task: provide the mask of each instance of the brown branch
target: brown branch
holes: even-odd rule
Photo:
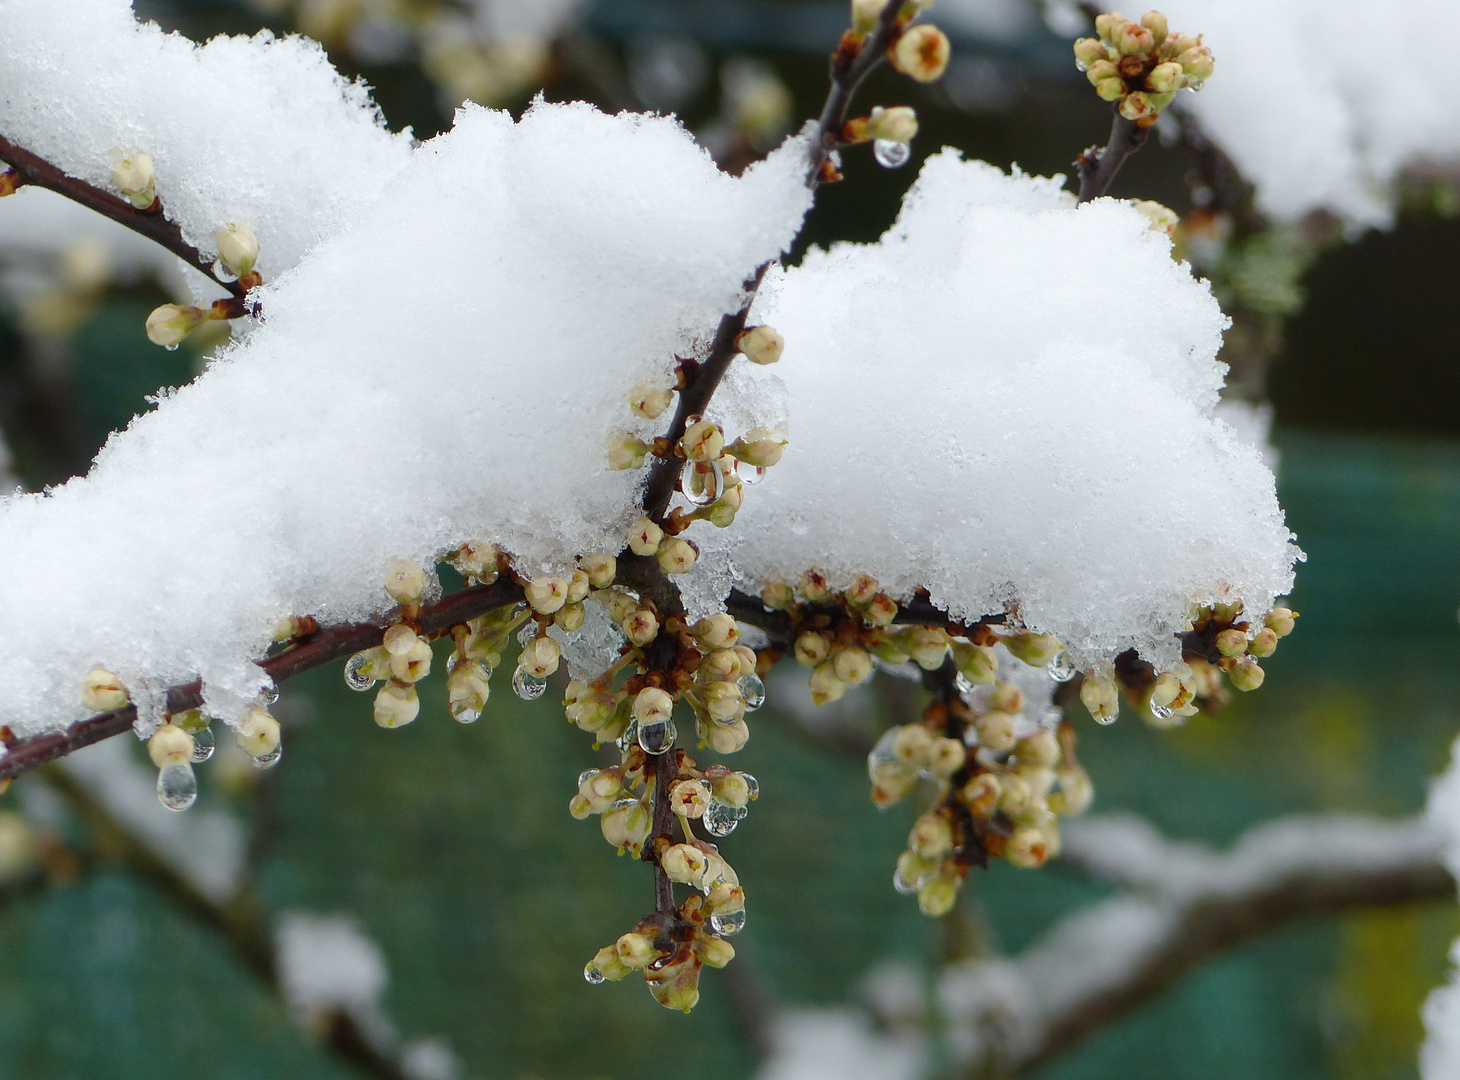
[[[794,617],[787,611],[766,609],[760,598],[733,588],[726,602],[726,610],[739,621],[763,630],[770,638],[773,646],[784,648],[794,643],[800,618]],[[941,627],[956,635],[962,635],[974,627],[1003,625],[1008,619],[1004,613],[987,615],[968,623],[953,620],[924,595],[919,595],[900,604],[893,625],[924,625]],[[805,615],[827,614],[834,617],[846,614],[842,608],[826,605],[803,605],[799,607]]]
[[[0,759],[0,780],[7,780],[35,767],[131,729],[136,719],[136,706],[129,705],[114,712],[97,715],[71,725],[65,732],[44,734],[11,742],[8,754]],[[261,661],[260,666],[277,685],[297,675],[380,644],[385,630],[391,624],[387,622],[347,624],[317,631],[282,652]],[[432,635],[496,609],[522,600],[521,587],[505,577],[492,584],[469,587],[422,608],[415,624],[422,633]],[[203,702],[201,682],[196,681],[167,690],[167,710],[176,713],[199,707]]]
[[[179,226],[166,218],[160,210],[139,210],[118,196],[69,175],[48,161],[0,136],[0,159],[9,164],[20,184],[46,188],[91,209],[162,246],[202,272],[207,277],[229,291],[238,302],[245,298],[247,290],[240,281],[225,282],[218,279],[212,272],[213,261],[186,241]]]
[[[950,1022],[967,1031],[976,1050],[964,1075],[979,1076],[990,1062],[1000,1062],[1009,1076],[1028,1075],[1154,997],[1195,967],[1213,957],[1300,920],[1361,910],[1455,899],[1455,883],[1440,861],[1441,839],[1420,819],[1397,822],[1335,816],[1285,819],[1252,829],[1227,853],[1213,853],[1199,845],[1170,843],[1139,821],[1115,819],[1068,825],[1064,861],[1122,881],[1134,889],[1067,917],[1016,959],[965,963],[946,971],[940,989]],[[997,964],[1002,982],[980,978]],[[1010,977],[1024,985],[1009,995]]]
[[[886,59],[888,49],[900,35],[907,23],[903,16],[904,0],[889,0],[882,10],[875,28],[870,35],[854,45],[855,53],[847,48],[851,43],[844,37],[843,44],[833,53],[830,72],[831,88],[818,121],[817,141],[813,148],[807,183],[814,188],[821,182],[823,167],[839,144],[853,97],[868,74]]]
[[[1140,127],[1115,111],[1110,137],[1105,147],[1087,151],[1075,161],[1081,183],[1077,202],[1084,203],[1105,195],[1124,162],[1144,145],[1149,135],[1149,129]]]

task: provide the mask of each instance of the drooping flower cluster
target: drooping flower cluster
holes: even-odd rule
[[[1082,38],[1073,45],[1077,63],[1103,100],[1116,103],[1121,116],[1143,128],[1152,126],[1180,89],[1199,90],[1215,69],[1212,52],[1197,38],[1169,30],[1165,14],[1152,10],[1136,22],[1118,13],[1105,13],[1096,18],[1097,38]]]

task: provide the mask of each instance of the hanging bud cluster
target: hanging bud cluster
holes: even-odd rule
[[[1116,104],[1121,116],[1143,128],[1151,126],[1180,89],[1198,90],[1215,69],[1212,52],[1196,37],[1169,31],[1165,15],[1153,10],[1135,22],[1118,13],[1101,14],[1096,20],[1097,38],[1083,38],[1073,45],[1077,63],[1102,99]]]

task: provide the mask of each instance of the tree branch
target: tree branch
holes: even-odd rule
[[[227,282],[219,280],[212,271],[213,261],[184,240],[179,226],[166,218],[160,210],[139,210],[120,197],[67,174],[46,160],[0,136],[0,159],[9,164],[21,184],[49,189],[91,209],[162,246],[202,272],[207,278],[225,288],[239,302],[245,298],[247,290],[238,280]]]
[[[1029,1074],[1153,997],[1196,966],[1218,954],[1301,919],[1361,909],[1454,899],[1455,883],[1440,862],[1442,839],[1422,818],[1390,823],[1361,817],[1330,816],[1286,818],[1254,828],[1223,854],[1198,844],[1169,842],[1139,818],[1115,817],[1067,824],[1063,861],[1120,884],[1127,891],[1066,918],[1014,960],[978,960],[948,969],[938,992],[968,1077],[995,1064],[1008,1076]]]
[[[1077,159],[1076,164],[1080,180],[1079,203],[1085,203],[1105,195],[1124,162],[1144,145],[1149,135],[1149,129],[1140,127],[1115,111],[1110,137],[1105,148],[1087,150]]]

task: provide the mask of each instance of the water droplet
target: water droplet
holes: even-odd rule
[[[266,706],[271,706],[277,703],[281,695],[275,686],[269,686],[262,691],[260,696]]]
[[[838,150],[831,150],[828,154],[827,158],[831,165],[839,171],[842,169],[842,156]]]
[[[1165,705],[1161,705],[1151,702],[1149,707],[1152,714],[1156,719],[1163,721],[1169,720],[1175,715],[1173,709]]]
[[[445,667],[448,676],[454,672],[461,660],[461,655],[454,651],[448,655]]]
[[[213,276],[219,281],[225,283],[230,283],[238,280],[238,276],[228,269],[220,258],[214,260],[211,269]]]
[[[713,836],[722,837],[729,835],[747,814],[746,808],[738,808],[726,803],[712,800],[702,819],[706,830]]]
[[[191,765],[187,764],[167,765],[159,771],[156,790],[160,803],[168,809],[175,811],[183,811],[192,805],[196,799],[198,790],[196,776]]]
[[[617,741],[617,745],[621,753],[625,752],[637,742],[637,721],[631,718],[624,732]]]
[[[723,492],[724,484],[723,473],[718,461],[710,462],[707,471],[702,471],[697,467],[691,467],[681,484],[681,490],[687,500],[694,506],[706,506],[716,501]]]
[[[517,631],[516,638],[518,645],[524,647],[531,641],[538,636],[539,627],[535,620],[530,619]]]
[[[955,688],[960,695],[967,695],[973,691],[974,686],[962,673],[958,673],[955,678]]]
[[[450,711],[453,719],[462,724],[469,724],[474,722],[479,718],[481,710],[466,702],[459,701],[450,704]]]
[[[672,718],[667,720],[641,725],[638,730],[637,737],[638,745],[647,753],[654,755],[662,754],[673,746],[677,733]]]
[[[743,908],[738,911],[712,915],[710,921],[711,930],[724,937],[734,936],[744,927],[746,920],[746,912]]]
[[[211,728],[204,728],[194,733],[194,743],[192,757],[193,763],[201,763],[210,759],[215,751],[215,739]]]
[[[591,962],[584,968],[584,979],[591,985],[601,985],[605,983],[607,979],[603,972]]]
[[[165,346],[166,351],[175,352],[180,347],[176,343]]]
[[[344,680],[349,688],[356,691],[366,691],[378,680],[366,673],[366,668],[371,662],[370,649],[352,655],[347,661],[344,668]]]
[[[597,773],[597,769],[590,768],[581,772],[576,782],[578,787],[581,787],[584,782],[590,777]]]
[[[765,477],[768,470],[763,467],[752,467],[741,472],[741,480],[743,484],[752,486],[761,482]]]
[[[901,894],[912,894],[917,892],[922,882],[922,878],[915,880],[904,876],[900,866],[894,873],[893,881],[894,889]]]
[[[739,680],[738,685],[745,703],[746,712],[754,711],[764,704],[766,693],[763,681],[754,673]]]
[[[1095,717],[1097,723],[1107,726],[1115,722],[1117,718],[1117,714],[1102,714],[1102,715]]]
[[[748,787],[750,800],[754,800],[758,798],[759,790],[758,780],[751,774],[742,772],[740,775]]]
[[[268,753],[254,758],[253,762],[256,768],[263,769],[269,769],[275,766],[281,760],[282,754],[282,742]]]
[[[525,668],[520,665],[515,670],[512,681],[512,687],[515,694],[521,699],[527,701],[532,701],[541,697],[546,688],[547,680],[530,674]]]
[[[1062,649],[1050,662],[1047,667],[1048,674],[1055,682],[1064,683],[1069,681],[1075,676],[1076,670],[1066,651]]]
[[[873,153],[878,164],[885,168],[892,169],[900,168],[910,160],[911,154],[910,144],[882,139],[876,139],[873,144]]]

